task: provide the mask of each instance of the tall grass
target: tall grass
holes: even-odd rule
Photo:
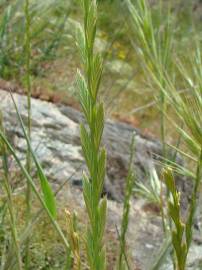
[[[145,0],[136,1],[136,3],[132,3],[130,0],[126,0],[125,2],[130,15],[130,25],[132,26],[132,30],[131,41],[139,57],[142,62],[142,66],[144,73],[147,77],[146,81],[153,85],[153,88],[159,90],[156,94],[159,95],[159,105],[161,117],[160,126],[160,131],[164,157],[166,157],[166,129],[165,120],[166,106],[165,93],[161,90],[166,88],[166,82],[164,78],[164,73],[169,72],[171,68],[172,50],[172,41],[174,32],[172,26],[172,19],[169,8],[167,14],[164,10],[164,7],[161,1],[159,2],[157,11],[156,15],[149,6],[148,2]],[[156,84],[156,79],[158,80],[158,84]],[[161,87],[158,87],[160,83]]]
[[[83,194],[89,219],[89,225],[86,238],[86,249],[89,266],[91,270],[101,270],[106,269],[106,261],[105,248],[103,244],[103,237],[105,230],[107,203],[106,198],[101,198],[104,183],[106,154],[105,149],[100,147],[104,125],[104,111],[103,104],[99,102],[99,88],[102,72],[102,60],[99,54],[94,51],[94,45],[96,33],[97,19],[97,1],[83,0],[82,5],[84,12],[84,26],[78,30],[77,41],[81,56],[84,69],[84,76],[78,71],[77,79],[77,83],[79,91],[80,101],[88,128],[83,123],[80,128],[81,138],[81,143],[85,159],[88,169],[88,175],[84,172],[83,179]]]
[[[12,190],[9,179],[10,178],[9,173],[9,169],[7,148],[5,144],[1,141],[0,142],[0,152],[2,157],[3,169],[4,172],[3,179],[4,184],[5,192],[7,196],[7,202],[9,214],[9,223],[11,232],[12,240],[14,246],[16,258],[17,258],[17,266],[18,270],[22,270],[22,263],[21,252],[19,244],[19,240],[17,228],[17,224],[15,214],[15,209],[13,201]],[[2,116],[0,113],[0,130],[4,131],[3,130],[3,127]]]
[[[26,61],[25,59],[26,67],[26,85],[27,93],[26,91],[27,97],[27,133],[30,141],[31,143],[31,75],[30,68],[31,52],[31,48],[30,27],[30,23],[31,25],[29,10],[30,6],[29,5],[29,0],[25,0],[25,17],[26,21],[25,34],[25,55]],[[26,227],[29,224],[31,215],[31,208],[32,200],[31,191],[31,187],[29,182],[27,182],[26,201],[27,208],[26,211]],[[29,245],[30,240],[31,239],[27,238],[26,248],[25,255],[25,269],[29,270],[30,260],[30,243]],[[27,154],[26,161],[27,171],[30,175],[31,171],[31,153],[29,147],[27,147]]]

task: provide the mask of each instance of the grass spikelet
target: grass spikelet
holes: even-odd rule
[[[80,251],[79,234],[77,228],[77,216],[75,212],[72,215],[67,209],[65,212],[66,214],[67,222],[68,236],[71,250],[73,259],[73,264],[72,269],[75,270],[80,270],[81,268],[81,262]]]

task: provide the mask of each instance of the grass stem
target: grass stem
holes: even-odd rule
[[[10,219],[9,220],[12,238],[13,239],[14,247],[15,252],[17,260],[17,264],[18,270],[22,270],[22,261],[20,248],[19,243],[17,228],[16,222],[15,215],[13,200],[11,187],[9,181],[9,169],[7,153],[7,148],[5,144],[1,139],[0,142],[0,152],[2,156],[3,170],[4,174],[3,176],[4,186],[7,196],[7,202]],[[2,122],[1,115],[0,116],[0,130],[3,130]]]
[[[29,4],[30,6],[29,0],[25,0],[25,7],[24,9],[26,22],[25,31],[25,62],[26,63],[25,76],[27,93],[27,132],[29,140],[31,141],[31,85],[30,70],[31,48],[30,27],[30,23]],[[27,205],[26,214],[26,226],[28,225],[31,217],[31,202],[32,198],[31,193],[31,187],[29,182],[27,182],[26,201],[26,207]],[[30,260],[30,238],[27,238],[25,252],[25,270],[29,270]],[[27,151],[26,162],[27,171],[30,175],[31,171],[31,156],[30,149],[31,148],[27,147]]]

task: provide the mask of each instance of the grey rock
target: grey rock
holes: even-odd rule
[[[71,178],[76,179],[82,179],[82,170],[86,170],[82,154],[82,150],[80,144],[79,123],[84,120],[82,114],[78,111],[70,107],[62,105],[58,105],[32,98],[32,147],[35,151],[49,179],[54,183],[59,184],[63,181]],[[153,166],[154,162],[162,153],[161,144],[157,141],[143,136],[140,131],[127,124],[107,120],[104,131],[103,145],[106,147],[108,156],[107,161],[107,171],[105,188],[105,192],[112,198],[121,201],[123,197],[125,180],[128,171],[128,167],[130,152],[130,145],[132,134],[135,133],[135,157],[134,164],[137,178],[145,182],[147,175],[147,171]],[[8,134],[20,157],[25,160],[26,147],[26,143],[16,115],[13,103],[9,93],[5,91],[0,91],[0,98],[1,100],[0,109],[3,113],[5,129]],[[26,97],[18,94],[12,94],[17,104],[20,113],[25,124],[27,120],[27,112]],[[78,180],[76,185],[79,185]]]

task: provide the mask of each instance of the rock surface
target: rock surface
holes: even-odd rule
[[[69,178],[76,185],[81,185],[82,173],[84,161],[80,144],[79,123],[83,120],[82,114],[78,111],[70,107],[50,103],[36,99],[32,99],[32,146],[45,170],[48,177],[53,183],[58,184]],[[148,170],[154,165],[153,157],[161,156],[161,144],[157,141],[142,136],[138,130],[127,124],[115,122],[107,120],[105,126],[103,143],[107,150],[108,155],[106,183],[106,192],[113,198],[120,202],[123,194],[125,178],[127,174],[130,151],[130,145],[132,133],[135,132],[135,142],[136,146],[134,163],[137,176],[141,181],[145,180]],[[9,93],[5,91],[0,91],[0,101],[1,99],[0,109],[3,113],[4,122],[5,128],[20,156],[25,158],[26,149],[26,145],[21,128],[17,119],[15,110]],[[27,108],[25,96],[14,94],[14,97],[23,120],[26,123]]]
[[[81,185],[82,172],[85,168],[80,144],[79,129],[79,123],[83,118],[81,113],[72,108],[62,105],[58,105],[35,99],[32,99],[32,146],[36,153],[49,179],[52,183],[56,187],[66,180],[70,183],[69,188],[60,194],[66,204],[69,200],[82,211],[84,207],[80,189]],[[132,133],[135,132],[136,147],[134,165],[138,179],[145,182],[147,178],[147,171],[154,166],[154,159],[162,154],[161,148],[161,144],[157,141],[142,136],[138,130],[127,124],[114,122],[108,119],[105,126],[103,143],[107,149],[108,155],[106,183],[105,190],[108,196],[116,200],[108,202],[108,226],[107,231],[117,239],[116,227],[120,223],[122,212],[122,202],[125,178],[127,174],[130,151],[130,144]],[[133,199],[131,206],[130,221],[128,236],[128,243],[133,266],[131,269],[149,269],[154,256],[161,245],[162,239],[161,219],[157,214],[147,208],[144,200],[140,199]],[[20,158],[24,161],[26,153],[26,144],[20,127],[17,119],[16,114],[10,95],[7,91],[0,90],[0,109],[3,113],[5,130],[6,129],[9,139],[15,147]],[[200,264],[202,246],[200,241],[193,245],[189,259],[189,269],[199,269],[196,263],[197,260]],[[13,94],[15,100],[21,115],[26,124],[26,97],[17,94]],[[169,262],[162,269],[172,269]],[[74,187],[79,185],[79,189]]]

